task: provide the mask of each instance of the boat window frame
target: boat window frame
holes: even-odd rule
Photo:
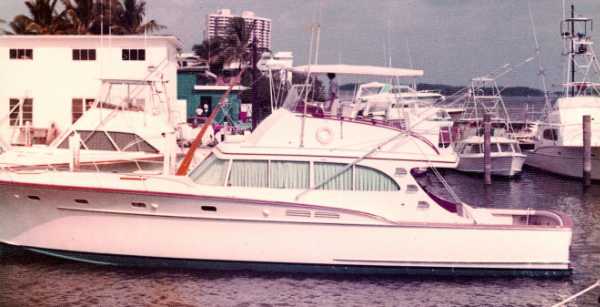
[[[554,141],[558,141],[558,129],[554,128],[547,128],[543,130],[542,134],[542,138],[545,140]]]

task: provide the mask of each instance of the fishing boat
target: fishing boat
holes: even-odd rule
[[[472,173],[484,173],[485,166],[484,160],[483,116],[487,113],[490,117],[490,127],[496,127],[490,131],[491,143],[490,149],[491,165],[491,174],[497,176],[512,177],[520,174],[526,157],[522,152],[514,131],[498,86],[494,78],[480,77],[472,79],[468,97],[465,101],[464,107],[465,111],[458,123],[463,138],[458,140],[455,147],[459,158],[457,170]]]
[[[79,170],[128,172],[138,170],[160,170],[163,166],[162,159],[176,156],[179,150],[176,143],[178,128],[168,105],[168,98],[163,97],[165,93],[158,90],[160,81],[142,80],[103,79],[99,99],[91,101],[77,121],[48,145],[12,146],[0,155],[0,168],[25,171],[49,169],[66,170],[75,168]],[[122,95],[126,98],[116,99]]]
[[[527,156],[522,153],[518,141],[504,137],[491,137],[490,147],[491,165],[491,174],[496,176],[511,177],[519,174]],[[457,168],[460,171],[472,173],[484,173],[484,140],[483,136],[472,136],[461,140],[457,143],[456,148],[460,158]]]
[[[415,180],[410,170],[421,167],[454,168],[457,161],[439,153],[437,146],[412,131],[361,120],[328,117],[296,111],[309,108],[297,99],[288,99],[285,105],[268,117],[242,142],[221,142],[204,161],[188,172],[185,159],[175,175],[68,172],[0,172],[0,242],[38,253],[96,264],[174,266],[201,268],[353,273],[410,274],[504,274],[553,276],[570,274],[569,252],[573,225],[569,217],[555,210],[476,208],[462,202],[454,193],[452,202],[436,196]]]
[[[526,165],[564,176],[583,178],[583,158],[584,154],[583,141],[582,118],[586,115],[591,116],[591,179],[600,181],[600,130],[596,120],[600,115],[600,63],[595,54],[591,37],[592,19],[584,17],[576,17],[572,6],[572,15],[561,22],[561,35],[565,43],[565,54],[568,58],[567,62],[568,80],[564,85],[563,96],[557,99],[553,106],[538,125],[538,131],[534,149],[527,152]]]
[[[456,159],[456,152],[448,147],[452,143],[451,134],[451,129],[453,122],[449,115],[443,108],[439,108],[434,104],[445,99],[441,94],[431,91],[417,91],[405,85],[397,83],[402,79],[418,77],[424,74],[423,70],[362,65],[334,64],[320,64],[316,65],[292,67],[292,71],[299,74],[324,75],[333,74],[353,78],[367,78],[371,79],[382,78],[392,80],[388,82],[368,82],[357,85],[356,90],[349,95],[340,94],[334,101],[323,101],[323,97],[319,97],[310,90],[314,85],[310,84],[297,84],[292,86],[291,91],[298,93],[312,93],[306,96],[308,105],[322,110],[323,116],[338,117],[357,120],[375,121],[379,124],[405,129],[415,132],[424,137],[437,146],[440,152]],[[303,98],[301,94],[297,94],[297,99]]]

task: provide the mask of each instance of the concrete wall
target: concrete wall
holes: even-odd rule
[[[181,44],[173,37],[115,36],[108,37],[92,36],[0,36],[0,119],[0,131],[5,134],[9,128],[8,124],[9,98],[33,98],[33,127],[47,128],[51,122],[56,122],[61,130],[71,124],[72,115],[71,108],[73,98],[99,98],[101,79],[151,79],[167,81],[166,95],[178,113],[185,112],[185,106],[177,107],[177,54]],[[122,61],[122,51],[124,49],[146,49],[146,61]],[[76,61],[72,59],[72,49],[96,49],[96,61]],[[33,60],[17,60],[9,58],[9,50],[14,48],[19,49],[33,49]],[[111,99],[117,101],[127,96],[124,86],[113,93]],[[139,91],[138,97],[151,101],[150,91],[140,91],[130,87],[130,95]],[[180,115],[185,119],[185,113]]]

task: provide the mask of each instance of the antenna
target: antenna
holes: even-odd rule
[[[540,75],[544,92],[545,105],[544,108],[545,108],[544,113],[548,112],[551,108],[550,101],[548,95],[548,90],[546,80],[545,72],[543,64],[543,61],[541,57],[541,49],[537,38],[537,34],[533,17],[530,1],[528,0],[527,5],[528,5],[528,9],[530,20],[535,46],[535,55],[538,60],[538,74]]]

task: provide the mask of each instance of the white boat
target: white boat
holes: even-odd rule
[[[74,124],[47,145],[13,146],[0,155],[0,168],[19,170],[57,169],[64,170],[76,168],[80,170],[129,172],[139,170],[163,170],[163,158],[168,157],[175,159],[178,149],[176,142],[177,127],[169,114],[168,98],[153,102],[148,99],[151,94],[145,91],[157,88],[156,82],[148,80],[123,80],[103,79],[102,90],[98,100],[91,105]],[[121,101],[115,102],[111,99],[123,94],[118,91],[126,86],[128,96]],[[70,146],[69,141],[75,136],[76,145]]]
[[[356,91],[349,97],[338,98],[331,102],[331,108],[322,112],[324,116],[370,121],[383,125],[409,130],[423,136],[438,147],[438,151],[457,160],[455,151],[449,146],[452,142],[451,133],[453,122],[448,114],[444,109],[436,107],[434,104],[445,98],[438,93],[430,91],[417,91],[405,85],[379,82],[367,82],[359,85]],[[333,73],[337,75],[354,77],[385,78],[401,79],[422,76],[424,71],[410,69],[387,67],[338,64],[334,65],[321,64],[317,65],[293,67],[292,71],[303,74],[309,73],[318,75]],[[310,85],[293,85],[290,91],[296,95],[285,100],[303,99],[310,90]],[[328,102],[308,102],[318,108]]]
[[[459,133],[463,138],[457,141],[456,149],[459,159],[457,170],[465,172],[478,173],[485,173],[484,155],[483,118],[485,113],[490,115],[490,124],[502,128],[496,128],[490,131],[491,137],[490,155],[491,159],[491,174],[497,176],[512,177],[520,174],[526,157],[522,152],[514,132],[499,88],[494,78],[487,77],[473,78],[464,105],[465,110],[459,122]]]
[[[510,177],[520,174],[524,163],[527,156],[521,152],[519,144],[516,140],[504,137],[491,137],[491,175]],[[484,139],[482,136],[472,136],[458,142],[456,147],[459,157],[459,162],[457,168],[460,171],[474,173],[484,173],[484,149],[483,151]]]
[[[431,194],[414,179],[410,170],[422,167],[455,167],[456,161],[438,153],[437,147],[415,133],[366,121],[305,115],[292,112],[297,107],[288,105],[269,116],[242,143],[218,143],[210,156],[186,176],[66,172],[0,172],[0,242],[53,256],[101,264],[127,264],[180,265],[188,267],[309,271],[438,274],[489,274],[564,275],[570,272],[569,252],[572,233],[571,219],[562,213],[548,210],[474,208],[462,202],[449,202]]]
[[[600,82],[592,80],[600,80],[596,71],[600,71],[600,63],[597,59],[592,46],[591,36],[586,31],[591,29],[592,19],[581,17],[571,17],[564,20],[562,24],[566,53],[569,58],[567,62],[570,74],[569,81],[564,84],[565,88],[563,97],[559,98],[540,123],[534,149],[527,152],[527,165],[560,175],[578,178],[583,178],[583,152],[582,119],[584,115],[590,115],[592,119],[591,126],[592,166],[591,179],[600,181],[600,130],[596,121],[600,116]],[[572,26],[580,30],[576,33],[570,30]],[[576,77],[580,77],[581,82],[575,81]]]

